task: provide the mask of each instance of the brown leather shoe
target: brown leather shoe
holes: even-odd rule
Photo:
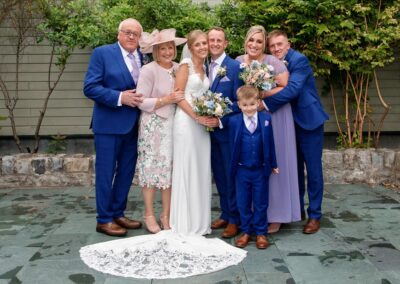
[[[307,224],[304,226],[303,231],[304,234],[313,234],[317,232],[320,228],[320,221],[316,219],[308,219]]]
[[[269,242],[266,236],[264,235],[257,235],[256,240],[256,247],[259,249],[265,249],[269,246]]]
[[[238,233],[238,226],[235,224],[233,224],[229,223],[223,232],[221,236],[224,238],[231,238],[237,235]]]
[[[139,221],[135,220],[131,220],[125,217],[114,218],[115,223],[124,228],[129,229],[138,229],[142,227],[142,223]]]
[[[127,230],[118,225],[113,222],[107,222],[109,223],[100,224],[102,223],[97,223],[96,230],[97,232],[105,234],[111,236],[116,236],[121,237],[126,235],[127,234]]]
[[[237,247],[241,248],[245,248],[248,244],[250,240],[250,235],[245,233],[241,235],[239,239],[237,239],[235,243]]]
[[[224,228],[228,225],[228,221],[226,221],[222,219],[218,219],[214,220],[211,224],[211,229],[217,229]]]

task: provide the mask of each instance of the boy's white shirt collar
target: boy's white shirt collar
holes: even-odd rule
[[[245,123],[246,127],[250,127],[249,126],[251,122],[250,116],[249,118],[246,114],[243,113],[243,119]],[[251,117],[254,117],[255,119],[255,123],[257,128],[258,120],[258,112],[254,112],[256,113]]]

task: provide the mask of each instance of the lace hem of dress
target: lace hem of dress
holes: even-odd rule
[[[128,239],[97,244],[88,246],[81,248],[80,253],[82,260],[90,267],[102,272],[118,276],[148,279],[184,278],[195,275],[213,272],[223,269],[229,266],[236,265],[242,261],[246,255],[246,251],[233,247],[218,239],[209,239],[199,236],[182,236],[181,235],[163,231],[155,235],[148,235],[135,237]]]

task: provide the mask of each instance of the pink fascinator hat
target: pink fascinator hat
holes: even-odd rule
[[[188,40],[185,38],[180,38],[175,36],[176,30],[172,28],[170,29],[166,29],[159,31],[157,29],[155,30],[150,34],[146,32],[143,32],[140,41],[139,39],[139,44],[143,53],[151,53],[153,50],[153,46],[163,43],[167,42],[174,41],[175,45],[177,46],[182,44],[186,42]]]

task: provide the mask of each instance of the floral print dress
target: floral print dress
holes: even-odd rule
[[[138,158],[136,168],[135,183],[142,187],[146,186],[152,188],[166,189],[171,187],[172,163],[173,146],[172,141],[172,134],[175,109],[175,105],[167,105],[155,110],[154,109],[157,100],[161,97],[168,95],[174,88],[175,79],[173,75],[177,67],[176,62],[171,69],[166,69],[162,67],[155,62],[153,62],[144,66],[141,71],[137,88],[137,92],[144,95],[144,102],[139,106],[142,110],[139,127],[138,146]]]

